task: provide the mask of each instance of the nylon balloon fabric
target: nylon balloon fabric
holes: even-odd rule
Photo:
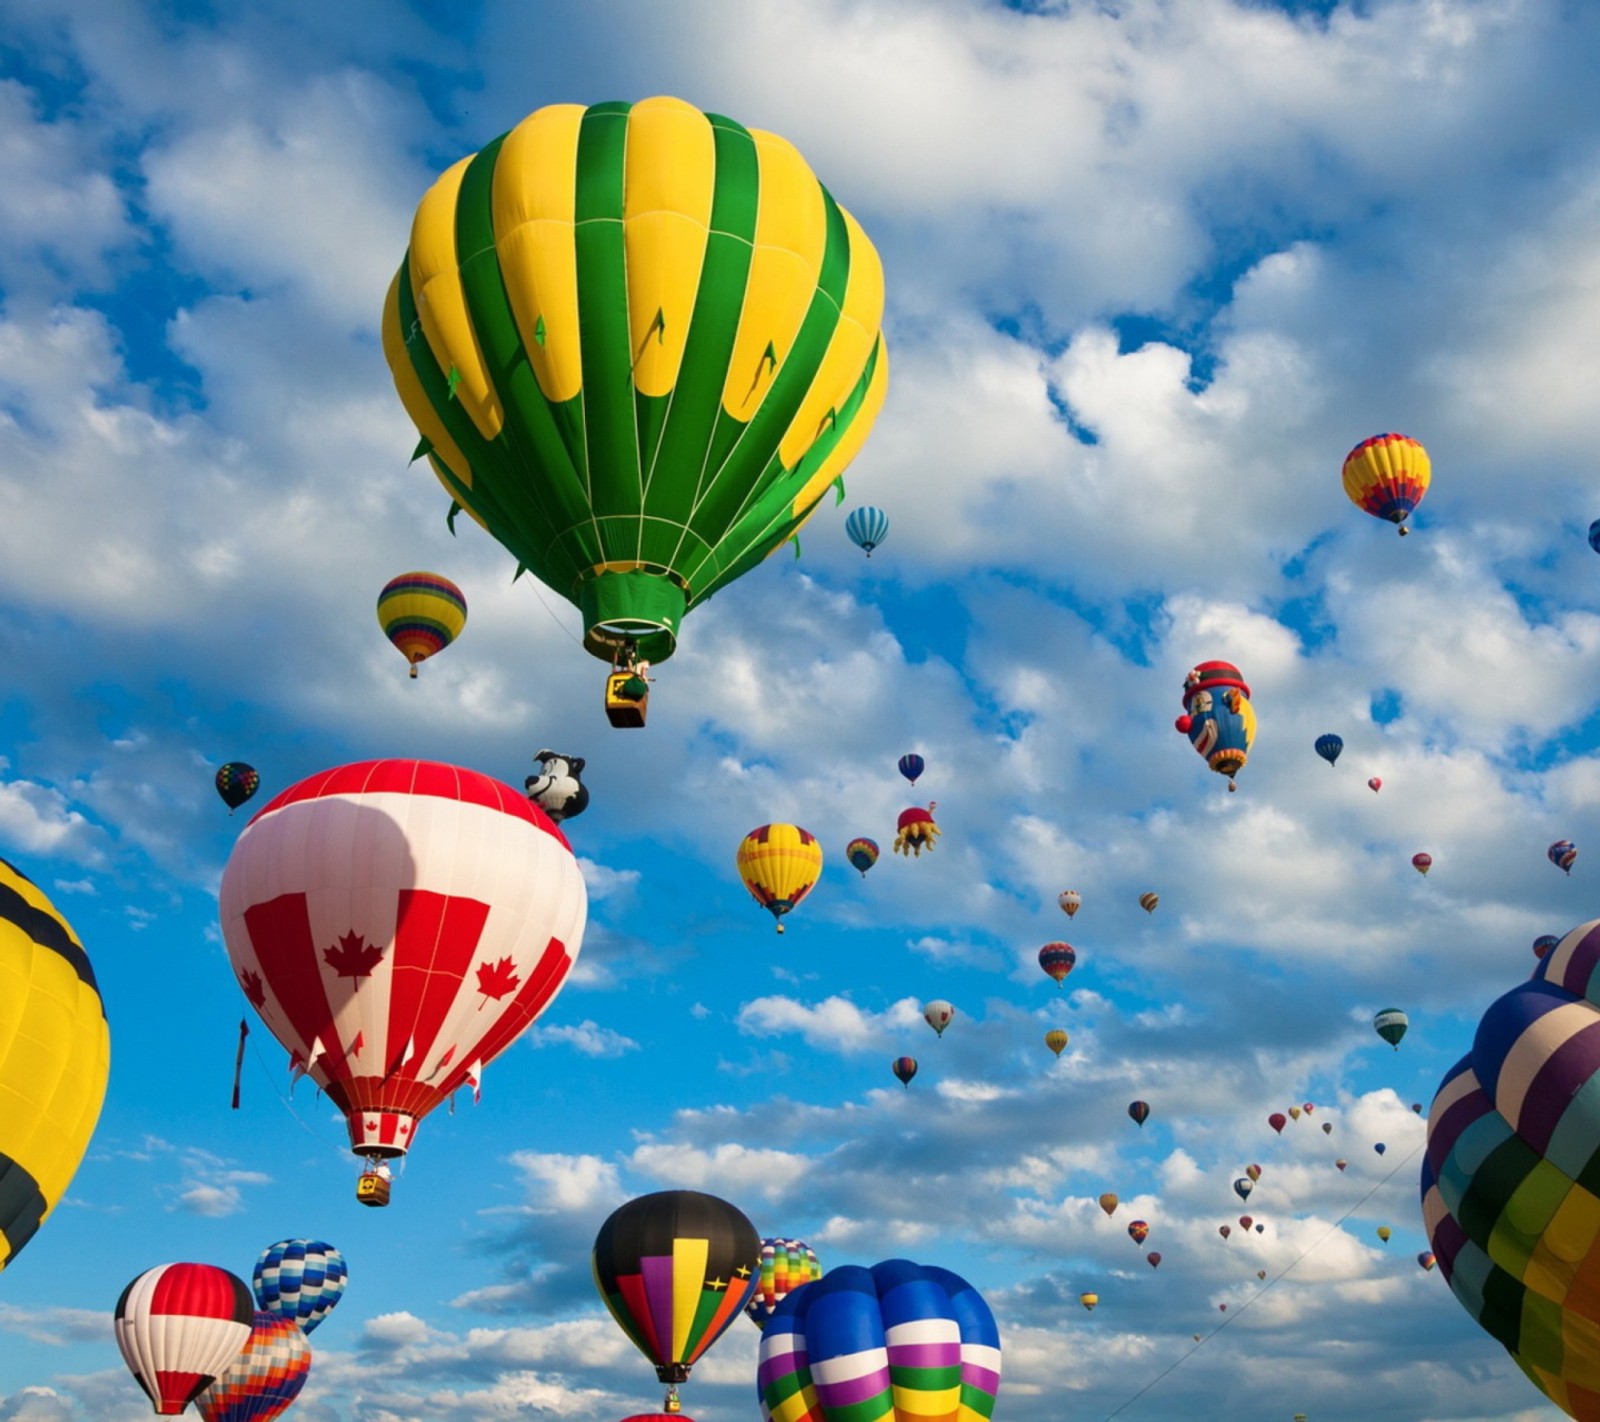
[[[1490,1004],[1476,1030],[1471,1050],[1446,1075],[1430,1108],[1421,1185],[1422,1208],[1432,1253],[1457,1299],[1550,1400],[1580,1422],[1600,1422],[1600,973],[1600,919],[1571,930],[1537,966],[1532,977]]]
[[[213,1384],[195,1398],[195,1407],[205,1422],[271,1422],[294,1404],[307,1380],[313,1355],[302,1329],[291,1319],[272,1312],[256,1311],[245,1346]]]
[[[341,1252],[333,1246],[317,1240],[289,1239],[270,1245],[258,1257],[251,1280],[257,1305],[263,1311],[290,1319],[307,1334],[313,1331],[338,1302],[346,1286],[348,1268]]]
[[[757,1394],[764,1422],[980,1422],[993,1416],[1001,1378],[1001,1340],[991,1310],[976,1289],[950,1270],[895,1258],[870,1267],[839,1266],[779,1303],[763,1333],[759,1352]]]

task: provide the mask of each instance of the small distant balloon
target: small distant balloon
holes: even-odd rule
[[[1319,736],[1314,743],[1314,748],[1318,756],[1326,760],[1331,766],[1335,764],[1343,748],[1344,743],[1338,735],[1329,733]]]
[[[1325,1135],[1331,1135],[1332,1130],[1333,1128],[1331,1122],[1324,1122],[1321,1127],[1322,1131]]]
[[[1413,856],[1411,862],[1413,867],[1422,875],[1426,876],[1433,864],[1431,853],[1419,852]]]
[[[923,1014],[925,1020],[935,1031],[937,1036],[941,1037],[955,1015],[955,1009],[952,1004],[945,1000],[933,1000],[924,1005]]]
[[[1412,1111],[1420,1116],[1423,1112],[1423,1106],[1421,1102],[1413,1102],[1411,1106]]]
[[[1140,895],[1139,902],[1146,912],[1153,913],[1159,903],[1159,896],[1153,892],[1145,892]]]
[[[1382,782],[1381,778],[1375,776],[1368,779],[1367,784],[1368,788],[1375,793],[1379,792],[1382,786]]]
[[[417,665],[451,644],[463,631],[467,618],[467,604],[460,588],[447,578],[431,572],[415,571],[392,578],[380,592],[377,603],[377,618],[385,635],[407,660],[411,678],[417,677]]]
[[[908,753],[899,757],[898,768],[901,775],[914,785],[925,770],[925,760],[920,754]]]
[[[1409,1018],[1403,1010],[1390,1008],[1375,1014],[1373,1026],[1379,1036],[1397,1050],[1409,1027]]]
[[[1119,1198],[1115,1193],[1107,1192],[1100,1196],[1098,1202],[1101,1209],[1109,1218],[1117,1208]]]
[[[1052,1029],[1045,1034],[1044,1039],[1046,1045],[1058,1058],[1069,1042],[1069,1034],[1064,1029]]]
[[[1254,1225],[1253,1217],[1249,1215],[1240,1215],[1238,1222],[1242,1230],[1249,1231]]]
[[[894,852],[910,857],[920,857],[923,848],[934,849],[941,833],[932,816],[937,802],[930,801],[927,807],[912,806],[901,812],[897,820],[897,831],[893,844]]]
[[[1076,890],[1067,890],[1058,895],[1058,904],[1070,919],[1077,913],[1082,901],[1081,896]]]
[[[880,851],[877,843],[869,838],[856,838],[849,842],[846,851],[847,861],[858,870],[863,878],[878,860]]]
[[[1246,1167],[1245,1173],[1252,1182],[1258,1182],[1262,1172],[1262,1167],[1258,1164],[1252,1163]]]
[[[1578,852],[1574,842],[1566,840],[1558,840],[1550,845],[1547,850],[1547,856],[1554,865],[1570,875],[1572,866],[1576,859]]]
[[[1247,1200],[1254,1187],[1254,1183],[1248,1176],[1242,1176],[1234,1179],[1232,1187],[1241,1200]]]
[[[1281,1134],[1287,1123],[1288,1118],[1282,1112],[1275,1112],[1270,1114],[1267,1119],[1269,1125],[1276,1133]]]
[[[774,823],[758,826],[742,839],[736,851],[736,869],[750,894],[758,904],[772,914],[779,934],[785,931],[783,918],[808,895],[820,875],[823,859],[821,845],[809,831],[791,824]]]
[[[1148,1236],[1149,1230],[1148,1222],[1141,1220],[1134,1220],[1128,1225],[1127,1231],[1131,1239],[1137,1244],[1142,1244]]]
[[[1259,1280],[1265,1280],[1266,1276],[1266,1271],[1264,1270],[1258,1270],[1256,1275]]]
[[[1436,1263],[1436,1257],[1433,1252],[1425,1250],[1417,1254],[1417,1264],[1425,1271],[1432,1271]]]
[[[1343,1173],[1347,1169],[1348,1162],[1345,1158],[1340,1158],[1335,1161],[1336,1168]]]
[[[1385,1225],[1377,1226],[1376,1233],[1381,1242],[1387,1243],[1392,1233],[1391,1228]]]
[[[1427,492],[1431,479],[1431,462],[1425,449],[1418,441],[1403,434],[1383,433],[1365,440],[1350,451],[1343,464],[1342,479],[1345,492],[1355,505],[1374,517],[1395,523],[1401,536],[1409,533],[1404,522]]]
[[[1310,1102],[1306,1102],[1302,1104],[1302,1111],[1308,1115],[1314,1113],[1314,1104]]]
[[[1291,1105],[1288,1109],[1288,1114],[1292,1120],[1298,1120],[1302,1113],[1301,1108],[1297,1106]]]
[[[229,809],[230,814],[254,796],[260,785],[260,776],[256,769],[244,762],[228,762],[219,768],[215,776],[215,785],[217,792]]]
[[[1091,1292],[1084,1292],[1080,1294],[1080,1302],[1086,1310],[1092,1311],[1098,1303],[1098,1294]]]
[[[1546,934],[1538,937],[1533,941],[1532,948],[1535,957],[1542,960],[1551,950],[1558,946],[1560,940],[1557,935]]]
[[[1127,1114],[1140,1128],[1149,1117],[1151,1108],[1144,1100],[1135,1100],[1128,1105]]]
[[[885,540],[889,527],[889,518],[882,509],[870,505],[858,507],[847,516],[845,523],[846,535],[870,557],[873,550]]]
[[[1600,553],[1600,518],[1591,523],[1588,533],[1588,541],[1591,547],[1595,552]]]
[[[1374,1151],[1381,1156],[1386,1152],[1386,1144],[1382,1142],[1374,1143]]]
[[[1153,1268],[1158,1268],[1161,1262],[1162,1256],[1159,1251],[1151,1251],[1146,1256],[1147,1263]]]
[[[1225,1224],[1218,1227],[1218,1231],[1222,1238],[1227,1239],[1231,1236],[1232,1229],[1230,1225]]]
[[[909,1087],[910,1082],[917,1073],[918,1065],[915,1059],[907,1056],[896,1058],[892,1065],[893,1074],[905,1087]]]
[[[1043,972],[1057,983],[1058,988],[1074,967],[1076,963],[1076,953],[1072,946],[1064,942],[1052,942],[1041,947],[1038,952],[1038,961]]]

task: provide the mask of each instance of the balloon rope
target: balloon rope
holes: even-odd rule
[[[1388,1184],[1401,1169],[1405,1167],[1426,1144],[1425,1139],[1400,1161],[1362,1197],[1350,1206],[1298,1255],[1262,1285],[1220,1323],[1114,1410],[1106,1414],[1105,1422],[1109,1422],[1137,1401],[1220,1332],[1232,1323],[1263,1294],[1291,1271],[1330,1236],[1357,1210]]]
[[[530,582],[536,596],[551,618],[562,631],[580,648],[584,647],[583,641],[574,635],[554,610],[545,600],[539,590],[540,586],[535,578]]]
[[[309,1126],[294,1108],[292,1101],[279,1087],[274,1075],[261,1053],[259,1045],[252,1041],[251,1051],[270,1087],[283,1106],[304,1130],[321,1144],[328,1148],[337,1156],[343,1159],[345,1152],[342,1148],[331,1146],[321,1134]]]

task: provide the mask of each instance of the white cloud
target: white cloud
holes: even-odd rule
[[[899,1031],[921,1020],[922,1008],[916,999],[902,998],[880,1014],[869,1013],[841,996],[831,996],[812,1006],[787,997],[773,995],[756,999],[741,1006],[737,1020],[741,1031],[755,1036],[772,1036],[797,1031],[811,1047],[849,1054],[881,1049]]]

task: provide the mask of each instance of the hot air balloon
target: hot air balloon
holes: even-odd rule
[[[764,1329],[778,1303],[797,1289],[821,1277],[822,1270],[815,1251],[803,1241],[773,1238],[762,1241],[757,1285],[745,1309],[747,1315],[759,1329]]]
[[[1064,1029],[1052,1029],[1045,1034],[1044,1039],[1047,1046],[1058,1058],[1069,1042],[1069,1035]]]
[[[1159,903],[1159,896],[1153,892],[1144,892],[1139,897],[1140,906],[1148,913],[1153,913]]]
[[[1367,787],[1375,793],[1381,791],[1382,782],[1381,778],[1377,777],[1370,777],[1367,782]]]
[[[1002,1366],[1000,1335],[989,1307],[972,1285],[947,1269],[896,1259],[865,1268],[853,1265],[837,1266],[779,1304],[761,1337],[756,1386],[763,1422],[928,1422],[940,1418],[987,1422],[994,1413]]]
[[[1266,1270],[1258,1270],[1256,1275],[1259,1280],[1264,1280],[1266,1277]]]
[[[393,577],[380,592],[377,603],[377,617],[384,634],[408,661],[410,678],[417,677],[417,665],[451,644],[464,628],[467,617],[467,605],[461,590],[450,580],[435,573],[416,571]]]
[[[314,1330],[338,1302],[346,1287],[348,1270],[342,1253],[332,1245],[309,1239],[287,1239],[268,1246],[258,1258],[253,1271],[252,1287],[258,1309],[294,1320],[307,1335]]]
[[[1292,1120],[1298,1120],[1302,1114],[1300,1106],[1291,1105],[1288,1109],[1288,1114]]]
[[[1343,748],[1342,738],[1335,734],[1329,733],[1318,736],[1314,743],[1314,748],[1318,756],[1326,760],[1331,766],[1335,764]]]
[[[590,796],[588,788],[582,784],[581,774],[586,764],[585,759],[542,748],[534,757],[540,768],[540,774],[525,777],[524,788],[527,796],[557,824],[578,816],[588,807]]]
[[[1137,1244],[1142,1244],[1148,1236],[1149,1230],[1148,1222],[1141,1220],[1134,1220],[1128,1225],[1127,1231],[1131,1239]]]
[[[748,833],[740,843],[736,856],[737,871],[753,899],[774,916],[778,933],[785,932],[783,918],[811,891],[820,875],[823,858],[820,843],[807,831],[795,825],[774,823],[760,826]]]
[[[1405,1012],[1398,1009],[1386,1009],[1375,1014],[1373,1026],[1378,1035],[1396,1050],[1408,1030],[1409,1020]]]
[[[851,866],[857,869],[863,878],[879,859],[879,845],[869,838],[856,838],[849,842],[846,849],[846,857]]]
[[[158,1415],[175,1416],[225,1371],[250,1338],[254,1314],[250,1293],[243,1281],[226,1270],[199,1263],[171,1263],[150,1269],[129,1283],[114,1307],[114,1333],[119,1349],[136,1381],[150,1399]]]
[[[1253,1227],[1254,1223],[1253,1217],[1249,1215],[1242,1215],[1238,1218],[1238,1222],[1242,1230],[1248,1231]]]
[[[1423,1110],[1421,1102],[1413,1103],[1412,1104],[1411,1108],[1414,1114],[1421,1115]]]
[[[1333,1129],[1332,1124],[1328,1122],[1323,1122],[1321,1128],[1325,1135],[1330,1135]]]
[[[798,531],[862,445],[882,403],[889,369],[879,326],[883,302],[882,264],[857,222],[836,204],[789,142],[660,96],[636,104],[549,105],[441,176],[420,202],[405,259],[389,290],[382,321],[383,352],[431,467],[452,498],[544,584],[579,607],[587,650],[613,664],[621,651],[661,663],[673,653],[685,613],[746,572]]]
[[[892,1064],[892,1072],[904,1087],[909,1087],[910,1082],[917,1073],[918,1065],[914,1058],[907,1056],[903,1056],[894,1060]]]
[[[1264,1223],[1257,1222],[1254,1226],[1256,1233],[1264,1233],[1265,1227]]]
[[[1569,874],[1577,856],[1577,849],[1573,842],[1565,840],[1558,840],[1550,845],[1547,850],[1547,856],[1552,864]]]
[[[1381,1156],[1386,1152],[1386,1144],[1382,1142],[1374,1143],[1374,1151]]]
[[[1389,1226],[1378,1226],[1376,1232],[1381,1242],[1387,1243],[1391,1236],[1392,1232]]]
[[[237,840],[223,873],[218,906],[228,954],[245,995],[291,1056],[292,1067],[310,1076],[346,1116],[352,1151],[372,1163],[406,1154],[420,1119],[464,1084],[477,1095],[483,1069],[544,1011],[566,979],[581,946],[587,906],[583,876],[561,831],[518,791],[474,770],[418,760],[380,760],[336,767],[290,786],[253,817]]]
[[[1553,949],[1558,946],[1560,940],[1557,935],[1547,934],[1538,937],[1533,941],[1532,950],[1536,958],[1542,959]]]
[[[1336,1168],[1343,1172],[1346,1170],[1348,1163],[1347,1159],[1340,1158],[1335,1161]]]
[[[1147,1103],[1141,1100],[1135,1100],[1128,1105],[1127,1114],[1140,1128],[1149,1117],[1151,1108]]]
[[[1146,1255],[1146,1259],[1152,1268],[1159,1267],[1162,1257],[1161,1252],[1153,1251]]]
[[[918,753],[908,753],[901,756],[898,761],[898,768],[901,775],[914,785],[918,778],[925,772],[925,759]]]
[[[1436,1257],[1432,1251],[1421,1251],[1417,1256],[1417,1264],[1425,1271],[1430,1271],[1434,1268],[1436,1261]]]
[[[1080,1304],[1084,1307],[1086,1311],[1093,1311],[1098,1302],[1098,1294],[1093,1292],[1084,1292],[1080,1294]]]
[[[1426,876],[1432,866],[1433,860],[1431,855],[1425,852],[1419,852],[1413,856],[1411,862],[1413,867],[1421,874]]]
[[[1256,715],[1249,698],[1251,693],[1238,668],[1224,661],[1209,661],[1194,666],[1185,678],[1183,692],[1184,714],[1175,721],[1176,730],[1188,736],[1194,747],[1213,770],[1228,777],[1228,790],[1236,789],[1234,777],[1244,766],[1256,731]]]
[[[925,1020],[935,1031],[937,1036],[942,1037],[943,1032],[953,1019],[955,1012],[953,1005],[944,1000],[933,1000],[924,1005],[923,1014]]]
[[[717,1339],[749,1301],[757,1286],[762,1242],[748,1218],[733,1205],[713,1195],[691,1190],[669,1190],[633,1198],[614,1211],[600,1227],[592,1251],[593,1277],[604,1304],[628,1338],[655,1366],[658,1380],[670,1386],[665,1411],[676,1412],[676,1385],[688,1380],[692,1366]]]
[[[1076,953],[1072,946],[1064,942],[1052,942],[1041,947],[1038,952],[1039,965],[1046,975],[1055,981],[1058,988],[1076,964]]]
[[[100,1113],[108,1081],[110,1046],[106,1016],[90,960],[73,930],[44,893],[8,861],[0,858],[0,1271],[10,1263],[53,1211],[81,1162]]]
[[[1588,543],[1595,552],[1600,553],[1600,518],[1591,523],[1588,533]]]
[[[1081,896],[1076,890],[1067,890],[1058,895],[1058,904],[1070,919],[1075,916],[1082,902]]]
[[[1247,1176],[1240,1176],[1233,1181],[1232,1188],[1241,1200],[1247,1200],[1254,1187],[1254,1182]]]
[[[1231,1234],[1231,1226],[1225,1224],[1218,1227],[1218,1232],[1225,1240],[1229,1238]]]
[[[1275,1112],[1268,1116],[1268,1123],[1276,1133],[1281,1134],[1287,1123],[1287,1118],[1283,1113]]]
[[[1342,473],[1344,489],[1353,504],[1373,516],[1397,524],[1402,536],[1409,532],[1404,521],[1425,496],[1431,480],[1431,464],[1426,451],[1419,442],[1402,434],[1384,433],[1370,438],[1357,445],[1345,458]]]
[[[1099,1195],[1098,1203],[1101,1209],[1108,1217],[1112,1215],[1118,1206],[1118,1196],[1110,1191]]]
[[[893,844],[895,852],[903,855],[920,857],[923,848],[933,849],[941,832],[933,819],[933,812],[937,802],[931,801],[926,808],[912,806],[901,812],[897,820],[897,831]]]
[[[1263,1168],[1258,1164],[1252,1163],[1245,1168],[1245,1175],[1253,1182],[1258,1182]]]
[[[218,794],[228,807],[230,814],[254,796],[260,785],[260,776],[256,769],[244,762],[228,762],[219,767],[215,776],[215,786]]]
[[[291,1319],[269,1311],[259,1311],[253,1314],[252,1326],[244,1346],[212,1384],[194,1398],[196,1410],[206,1422],[272,1422],[293,1404],[307,1381],[312,1360],[310,1347],[301,1328]]]
[[[874,506],[866,505],[855,509],[846,517],[845,528],[847,535],[856,546],[862,549],[869,558],[876,547],[884,543],[889,527],[889,518],[883,510]]]
[[[1314,1104],[1310,1102],[1306,1102],[1302,1104],[1302,1111],[1308,1115],[1312,1114],[1314,1111]]]

